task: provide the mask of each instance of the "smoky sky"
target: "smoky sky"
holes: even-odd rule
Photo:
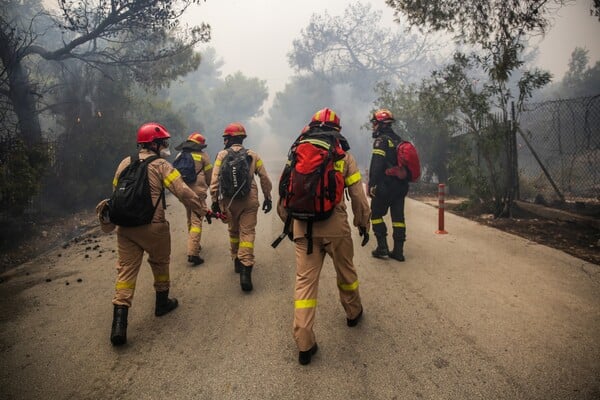
[[[313,0],[297,2],[270,0],[210,0],[192,8],[185,14],[185,20],[190,23],[208,22],[212,28],[212,38],[208,46],[214,47],[225,63],[223,70],[225,75],[240,71],[247,76],[267,80],[271,100],[275,92],[283,90],[288,79],[293,72],[288,66],[286,54],[291,50],[292,42],[308,24],[312,14],[327,13],[331,16],[342,16],[349,2],[345,0],[331,0],[326,2]],[[597,18],[589,15],[589,2],[578,0],[573,4],[563,7],[553,19],[553,25],[544,38],[537,38],[533,44],[539,44],[540,52],[535,64],[553,73],[556,78],[561,78],[567,70],[570,54],[577,45],[589,50],[590,61],[594,62],[600,59],[600,23]],[[392,9],[386,6],[384,1],[360,1],[364,4],[370,4],[373,10],[383,11],[382,23],[397,29],[398,25],[393,20]]]

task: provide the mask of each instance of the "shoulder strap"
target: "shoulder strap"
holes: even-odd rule
[[[289,235],[291,231],[290,231],[292,220],[292,218],[290,214],[288,214],[285,221],[283,230],[281,234],[275,239],[271,245],[275,249],[285,237]]]
[[[307,254],[312,254],[313,250],[313,238],[312,234],[313,230],[313,222],[314,221],[311,220],[307,221],[307,232],[304,237],[306,237],[308,242],[307,245]]]
[[[165,190],[164,186],[161,184],[162,188],[156,203],[154,206],[154,210],[155,212],[157,208],[160,201],[162,200],[162,203],[163,209],[166,209],[167,207],[166,201]],[[143,160],[146,164],[146,169],[150,163],[155,160],[159,158],[161,158],[157,155],[152,155]],[[139,159],[139,155],[136,155],[138,159]]]

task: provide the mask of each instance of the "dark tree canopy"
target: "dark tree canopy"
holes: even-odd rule
[[[189,29],[181,29],[179,18],[188,6],[200,0],[111,0],[58,0],[58,15],[53,15],[34,0],[26,3],[35,7],[35,12],[22,13],[25,6],[16,0],[4,0],[0,12],[0,47],[2,95],[7,97],[6,103],[11,105],[17,120],[17,133],[27,143],[37,143],[41,138],[38,103],[40,96],[38,78],[30,67],[38,60],[30,56],[36,55],[45,60],[60,62],[69,59],[79,60],[108,74],[106,67],[119,65],[132,71],[132,78],[148,85],[160,84],[165,78],[186,72],[196,67],[199,60],[194,60],[191,52],[196,43],[208,41],[210,37],[210,26],[205,24]],[[49,41],[44,39],[49,35],[59,36],[60,40]],[[186,61],[182,63],[173,62],[173,57]],[[43,17],[45,24],[37,23]]]
[[[462,41],[474,44],[483,44],[497,42],[499,38],[517,37],[525,33],[544,33],[549,24],[548,15],[573,0],[491,0],[487,1],[475,0],[386,0],[386,4],[395,10],[395,16],[405,15],[411,24],[429,30],[443,30],[454,33],[456,37]]]

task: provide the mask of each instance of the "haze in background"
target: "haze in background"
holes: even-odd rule
[[[272,178],[277,179],[288,148],[277,144],[284,134],[284,143],[291,142],[302,126],[287,126],[276,132],[271,132],[266,119],[276,93],[283,90],[294,72],[288,65],[287,53],[291,51],[293,40],[300,38],[301,30],[306,28],[313,14],[327,13],[331,16],[342,16],[350,1],[346,0],[331,0],[326,2],[313,0],[298,2],[267,0],[209,0],[187,11],[185,18],[190,23],[208,22],[212,29],[212,38],[209,43],[200,47],[200,51],[209,46],[215,49],[218,58],[223,60],[224,64],[221,70],[224,76],[240,71],[248,77],[255,77],[267,82],[269,96],[263,107],[263,117],[253,119],[246,127],[249,133],[247,145],[258,150],[273,174]],[[561,80],[567,70],[571,52],[578,46],[589,50],[589,58],[592,65],[600,58],[600,22],[589,14],[590,1],[580,0],[573,4],[563,7],[557,15],[545,38],[532,41],[532,45],[539,45],[539,55],[533,64],[551,72],[555,81]],[[369,152],[371,143],[370,134],[362,128],[372,104],[360,105],[364,113],[357,112],[349,113],[344,111],[357,109],[352,98],[339,95],[337,103],[329,105],[341,115],[344,135],[359,129],[362,133],[351,144],[354,152]],[[393,12],[383,1],[360,1],[364,4],[370,4],[373,11],[381,11],[383,24],[395,30],[401,29],[400,25],[393,21]],[[364,156],[363,165],[368,161],[368,156]]]
[[[207,22],[212,26],[212,39],[208,45],[215,48],[219,57],[225,61],[223,73],[227,75],[239,70],[248,76],[266,80],[270,93],[269,105],[275,93],[283,89],[288,77],[293,73],[288,64],[286,55],[291,49],[292,41],[299,36],[301,30],[306,27],[312,14],[328,12],[332,16],[341,15],[350,2],[346,0],[331,0],[327,1],[305,0],[301,2],[294,2],[270,0],[209,0],[186,13],[186,18],[190,23]],[[590,62],[595,63],[600,58],[600,23],[597,18],[589,15],[590,1],[578,0],[573,4],[563,7],[556,16],[554,24],[540,44],[540,52],[536,65],[550,71],[556,80],[561,79],[567,69],[570,54],[577,45],[589,50]],[[383,11],[383,21],[391,27],[398,26],[393,21],[392,10],[382,1],[361,1],[365,4],[371,4],[373,9]]]

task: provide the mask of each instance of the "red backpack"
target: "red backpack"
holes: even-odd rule
[[[338,141],[325,135],[312,135],[299,137],[292,146],[288,155],[288,163],[282,173],[279,183],[279,194],[288,215],[283,234],[271,245],[275,248],[287,233],[288,235],[292,219],[307,221],[308,254],[312,253],[312,222],[325,220],[331,216],[336,205],[341,202],[345,185],[342,171],[335,168],[335,164],[344,157],[345,153]]]
[[[401,179],[407,179],[411,182],[416,182],[420,178],[421,172],[419,156],[416,149],[412,143],[407,141],[401,141],[397,147],[397,161],[398,165],[385,170],[386,175],[395,176]]]

